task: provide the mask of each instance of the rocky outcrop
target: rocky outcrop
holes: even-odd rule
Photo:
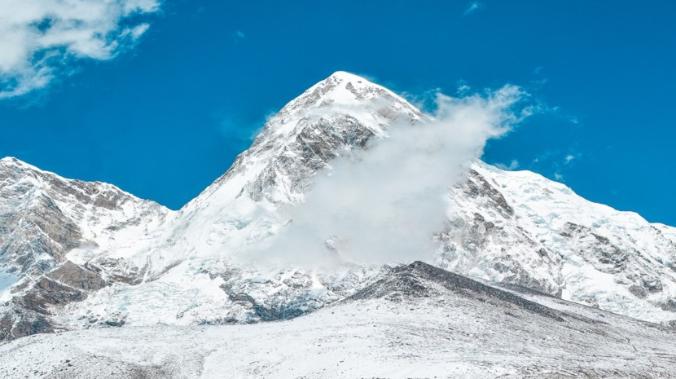
[[[103,288],[108,283],[103,277],[107,268],[114,272],[118,267],[107,267],[78,265],[67,259],[67,255],[72,251],[79,248],[93,249],[114,246],[116,233],[145,228],[142,224],[165,218],[169,210],[152,202],[140,200],[109,184],[65,179],[37,168],[13,158],[2,158],[0,162],[0,272],[10,272],[17,282],[3,290],[7,299],[0,307],[0,339],[10,339],[36,333],[53,331],[56,327],[51,320],[52,309],[69,303],[83,300],[92,292]]]
[[[420,261],[416,261],[408,265],[401,265],[393,268],[386,273],[381,278],[350,296],[347,300],[360,300],[378,298],[384,298],[394,301],[401,301],[404,296],[408,298],[438,296],[441,291],[450,291],[456,296],[466,297],[476,301],[492,303],[499,302],[503,304],[495,306],[509,308],[505,303],[557,321],[564,321],[562,312],[553,310],[535,302],[527,300],[510,292],[484,284],[470,278],[450,272]]]
[[[322,119],[309,121],[295,137],[293,141],[284,146],[275,158],[270,160],[255,180],[247,185],[248,194],[252,199],[259,201],[265,198],[272,201],[278,200],[270,190],[284,185],[292,195],[301,196],[309,189],[312,176],[318,171],[326,167],[328,162],[336,158],[341,152],[354,148],[364,148],[374,132],[364,126],[355,117],[345,116],[337,119]],[[273,149],[278,141],[268,140],[261,143],[260,149]]]
[[[108,284],[96,273],[69,261],[66,261],[55,269],[34,279],[26,279],[21,288],[17,288],[17,294],[8,302],[0,307],[0,340],[13,339],[37,333],[51,332],[60,328],[51,321],[52,308],[84,300],[90,291],[94,291],[104,287]]]

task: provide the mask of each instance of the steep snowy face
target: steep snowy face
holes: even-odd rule
[[[443,235],[444,249],[438,259],[438,264],[451,270],[495,282],[508,283],[534,289],[570,300],[646,320],[667,321],[676,319],[676,246],[673,236],[674,228],[650,223],[635,213],[618,211],[606,206],[585,200],[563,184],[552,181],[530,171],[504,171],[482,163],[477,163],[470,172],[466,184],[450,190],[451,205],[449,227]]]
[[[326,79],[314,85],[284,107],[266,123],[261,133],[247,151],[240,155],[230,170],[184,208],[184,212],[189,213],[195,209],[222,205],[241,195],[246,195],[255,200],[266,200],[272,202],[287,202],[301,199],[309,184],[308,179],[318,170],[325,167],[330,160],[340,155],[343,151],[355,148],[362,148],[373,135],[382,136],[386,128],[396,122],[414,123],[424,117],[421,112],[396,94],[363,78],[344,72],[337,72]]]
[[[116,248],[120,238],[130,231],[140,234],[145,233],[158,224],[170,211],[154,202],[141,200],[107,183],[70,180],[42,170],[13,158],[2,158],[0,162],[0,254],[0,264],[5,270],[21,274],[39,274],[47,271],[64,261],[66,253],[75,248],[95,249]]]
[[[230,258],[278,231],[286,221],[277,212],[278,205],[301,202],[316,172],[329,166],[331,160],[352,149],[363,149],[372,137],[385,135],[385,129],[395,123],[413,124],[425,117],[414,107],[391,91],[352,74],[338,72],[313,86],[287,105],[268,121],[250,148],[239,156],[231,168],[200,195],[184,207],[152,245],[99,256],[82,254],[78,250],[68,256],[75,261],[83,263],[117,260],[118,264],[110,266],[122,272],[143,273],[143,284],[116,283],[98,292],[81,303],[69,305],[60,320],[65,324],[79,327],[83,322],[105,324],[112,320],[122,320],[131,325],[147,325],[159,322],[178,324],[256,321],[291,317],[320,307],[348,295],[375,274],[380,269],[357,267],[331,273],[316,273],[289,267],[273,273],[261,273],[249,267],[238,265]]]
[[[65,179],[57,175],[40,170],[14,158],[2,158],[0,162],[0,303],[0,339],[8,336],[20,336],[51,328],[45,317],[49,313],[47,306],[85,298],[87,291],[102,288],[108,279],[106,273],[92,266],[85,268],[68,260],[67,255],[77,250],[93,252],[99,256],[105,256],[107,251],[120,249],[133,244],[164,222],[170,211],[156,203],[139,199],[109,184]]]
[[[286,220],[279,216],[279,205],[301,202],[318,170],[331,170],[331,160],[352,149],[368,149],[368,140],[387,137],[387,128],[396,123],[415,124],[427,117],[399,96],[356,75],[338,72],[307,90],[268,121],[250,149],[240,155],[228,172],[182,209],[161,238],[147,248],[111,253],[133,272],[143,272],[144,283],[137,285],[117,283],[63,312],[96,322],[120,318],[131,324],[178,323],[246,322],[303,313],[346,296],[378,275],[379,269],[357,268],[353,272],[328,275],[292,268],[268,274],[238,265],[231,257],[281,231]],[[527,171],[509,172],[475,161],[464,183],[449,190],[448,226],[438,236],[442,243],[437,265],[484,280],[522,286],[630,316],[655,321],[676,320],[675,301],[676,294],[674,228],[650,224],[639,216],[585,201],[567,187]],[[63,323],[74,324],[70,315]]]
[[[314,175],[320,170],[329,167],[330,161],[353,149],[363,149],[371,138],[385,136],[387,127],[395,123],[414,124],[425,117],[419,110],[394,93],[361,77],[343,72],[337,72],[310,88],[290,102],[268,121],[250,148],[238,157],[232,167],[201,194],[182,209],[172,239],[199,255],[214,252],[220,254],[237,251],[249,243],[255,243],[279,226],[273,219],[277,205],[300,202],[310,186]]]
[[[634,213],[622,212],[584,200],[564,185],[527,171],[514,172],[501,170],[476,161],[469,170],[465,183],[450,189],[449,224],[440,236],[443,248],[436,262],[441,266],[486,280],[519,285],[630,316],[656,321],[676,320],[676,255],[674,228],[651,224]],[[339,72],[312,87],[271,118],[250,149],[241,155],[230,170],[182,211],[184,238],[197,253],[210,252],[226,256],[281,230],[279,220],[275,219],[277,204],[302,201],[316,171],[330,168],[330,161],[350,149],[367,147],[367,142],[373,138],[386,138],[388,127],[400,121],[413,124],[427,117],[406,101],[388,90],[355,75]]]

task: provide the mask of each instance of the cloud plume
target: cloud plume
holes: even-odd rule
[[[387,138],[373,139],[368,149],[355,151],[332,162],[330,169],[317,175],[313,186],[302,204],[290,207],[283,212],[288,223],[252,255],[268,263],[324,265],[339,262],[374,264],[406,262],[417,259],[430,259],[437,247],[432,237],[443,228],[448,208],[448,188],[462,180],[470,164],[481,155],[488,139],[501,137],[530,112],[528,106],[517,109],[525,95],[517,86],[508,86],[484,96],[477,95],[455,98],[439,94],[436,100],[437,110],[424,121],[414,126],[399,124],[390,126]]]

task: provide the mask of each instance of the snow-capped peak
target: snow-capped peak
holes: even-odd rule
[[[36,167],[29,164],[15,157],[11,156],[7,156],[7,157],[0,158],[0,168],[9,168],[11,167],[38,170],[42,171]]]
[[[642,219],[633,221],[617,212],[586,202],[580,205],[569,188],[536,175],[504,171],[479,163],[475,163],[465,185],[451,190],[450,226],[444,242],[444,252],[439,264],[462,273],[488,280],[520,285],[643,319],[668,320],[676,309],[676,278],[673,272],[676,245],[670,238],[669,227],[661,232]],[[195,251],[228,255],[279,230],[274,210],[278,204],[301,201],[317,172],[329,166],[331,160],[351,149],[365,147],[368,140],[386,135],[386,129],[403,119],[413,124],[425,116],[406,100],[386,89],[359,76],[339,71],[309,88],[268,121],[251,148],[240,156],[230,170],[185,208],[178,227],[182,241],[200,241]]]
[[[339,71],[309,88],[268,120],[251,147],[240,155],[229,170],[178,213],[135,198],[110,185],[69,180],[41,171],[0,170],[0,252],[5,251],[0,264],[16,267],[28,261],[19,271],[44,273],[69,262],[95,271],[111,285],[89,295],[86,300],[56,311],[59,321],[72,327],[123,320],[132,325],[202,323],[262,320],[259,310],[305,312],[337,300],[357,289],[373,276],[363,265],[342,277],[317,277],[311,272],[291,269],[270,277],[234,260],[281,230],[289,219],[281,209],[303,200],[317,172],[330,168],[332,160],[354,149],[367,149],[369,140],[386,136],[388,128],[397,123],[415,124],[426,116],[403,98],[357,75]],[[645,320],[662,321],[676,319],[676,230],[579,199],[569,188],[528,172],[503,171],[476,161],[464,183],[449,190],[448,228],[438,236],[444,246],[436,262],[443,267],[480,279],[518,285]],[[2,158],[0,167],[32,167],[13,158]],[[39,200],[29,208],[26,193]],[[407,237],[393,234],[392,239]]]
[[[327,106],[333,104],[353,104],[386,94],[402,102],[406,101],[386,88],[385,88],[357,75],[343,71],[337,71],[328,77],[312,86],[296,99],[289,103],[292,108],[299,106]]]
[[[338,70],[330,75],[327,79],[332,78],[336,79],[337,80],[354,81],[363,82],[367,82],[373,85],[376,85],[373,83],[369,82],[364,78],[355,74],[346,71]]]
[[[362,77],[343,71],[338,71],[309,88],[288,103],[274,116],[268,120],[250,148],[239,156],[231,169],[182,209],[184,214],[192,213],[195,209],[208,207],[213,210],[228,206],[233,199],[245,193],[256,200],[265,198],[274,202],[285,202],[298,200],[307,187],[309,178],[319,169],[345,149],[364,144],[371,136],[383,134],[386,128],[396,122],[415,123],[425,116],[415,107],[391,91]]]
[[[0,158],[0,164],[7,164],[9,163],[18,160],[14,157],[10,156],[5,156],[7,157]]]
[[[262,137],[266,135],[265,131],[273,130],[275,134],[292,134],[299,121],[314,118],[329,118],[341,115],[351,115],[358,119],[365,118],[371,118],[365,122],[380,130],[384,122],[391,123],[395,118],[418,119],[423,116],[419,110],[404,99],[391,91],[364,78],[344,71],[338,71],[312,86],[282,108],[267,124]]]

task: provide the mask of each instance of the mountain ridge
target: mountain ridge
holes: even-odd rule
[[[241,256],[260,242],[283,231],[288,222],[278,210],[302,202],[317,173],[330,170],[332,160],[354,149],[367,150],[370,143],[387,138],[387,130],[394,122],[413,125],[428,117],[398,95],[355,75],[339,72],[314,85],[271,117],[249,149],[240,154],[229,170],[178,211],[171,211],[153,202],[141,200],[112,186],[63,179],[54,174],[55,190],[48,185],[49,198],[36,209],[56,212],[48,227],[67,226],[81,234],[64,239],[68,232],[57,228],[48,242],[41,242],[42,228],[34,223],[16,238],[38,250],[18,248],[32,256],[50,255],[51,260],[29,277],[24,275],[3,294],[10,297],[0,311],[0,325],[23,325],[16,334],[9,333],[5,339],[33,333],[31,322],[50,325],[37,331],[119,325],[242,323],[268,320],[280,314],[303,314],[348,297],[388,272],[381,267],[345,265],[335,272],[320,272],[288,266],[269,273],[242,265]],[[676,228],[649,223],[640,216],[584,200],[567,187],[528,171],[504,171],[477,160],[471,164],[465,181],[449,190],[450,214],[446,226],[438,235],[442,247],[434,261],[437,266],[484,281],[522,286],[570,300],[653,322],[668,322],[676,317]],[[7,241],[13,218],[26,202],[24,187],[16,186],[20,179],[0,176],[0,246]],[[107,189],[120,196],[114,207],[96,206],[96,200],[80,200],[68,194],[71,185]],[[8,249],[3,247],[0,262],[4,268],[14,264]],[[58,249],[46,249],[53,240]]]

